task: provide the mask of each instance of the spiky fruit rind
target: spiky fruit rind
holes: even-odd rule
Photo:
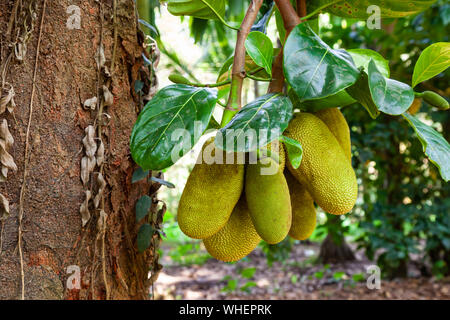
[[[292,224],[289,232],[289,236],[297,240],[306,240],[311,236],[316,226],[316,210],[314,204],[314,200],[308,192],[306,188],[302,185],[292,176],[287,169],[285,173],[286,180],[288,184],[291,198],[292,214]]]
[[[188,179],[180,200],[178,210],[178,224],[183,233],[192,238],[197,239],[205,239],[217,233],[227,222],[242,193],[244,182],[244,164],[209,164],[202,162],[196,164]],[[203,146],[203,150],[213,142],[210,140]],[[213,149],[213,156],[216,150]],[[225,155],[223,159],[227,159]]]
[[[300,142],[303,148],[303,157],[301,165],[298,169],[294,169],[287,161],[288,168],[295,178],[305,186],[317,204],[325,211],[329,213],[338,215],[347,213],[352,210],[356,201],[358,188],[355,174],[348,159],[336,138],[331,132],[324,122],[314,115],[307,113],[301,113],[296,115],[285,132],[285,135]]]
[[[255,164],[248,165],[246,170],[245,189],[246,198],[251,218],[256,230],[263,240],[270,244],[275,244],[281,242],[287,235],[291,226],[292,215],[289,191],[285,177],[281,171],[271,172],[264,172],[265,166],[259,162]]]
[[[343,149],[346,156],[351,162],[351,145],[350,130],[347,122],[341,111],[337,108],[329,108],[318,111],[315,115],[324,122],[336,138]]]
[[[243,196],[234,209],[229,220],[223,228],[219,232],[208,238],[203,240],[206,249],[215,259],[227,262],[233,262],[242,259],[255,249],[261,240],[253,225],[246,202]]]

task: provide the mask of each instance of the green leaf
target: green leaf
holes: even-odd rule
[[[286,38],[286,30],[284,26],[284,23],[279,10],[277,7],[275,10],[275,15],[276,25],[278,32],[279,38],[283,46],[285,44]]]
[[[253,277],[256,271],[256,269],[255,267],[252,267],[244,269],[241,271],[241,276],[245,278],[250,279]]]
[[[258,286],[257,285],[257,283],[253,281],[250,281],[246,283],[239,289],[242,291],[250,293],[251,292],[250,288]]]
[[[168,10],[172,15],[181,16],[185,15],[203,19],[217,19],[225,15],[225,0],[167,0],[167,6]]]
[[[345,273],[345,272],[342,271],[338,271],[333,273],[333,278],[338,281],[342,279],[344,277]]]
[[[438,168],[442,177],[446,181],[450,181],[450,146],[448,142],[436,131],[431,127],[427,125],[414,116],[404,112],[403,116],[409,123],[415,131],[419,139],[423,146],[425,154],[429,157],[430,161]]]
[[[176,160],[191,150],[208,126],[217,100],[217,90],[208,88],[198,88],[186,85],[179,84],[162,88],[145,107],[139,116],[132,132],[130,146],[133,159],[145,170],[161,170],[171,166]],[[184,129],[185,134],[180,136]]]
[[[250,32],[245,42],[245,46],[248,54],[257,65],[264,68],[269,75],[273,74],[272,73],[273,51],[273,46],[272,41],[263,33],[258,31]]]
[[[143,224],[140,228],[137,235],[137,244],[139,252],[143,252],[150,247],[151,241],[152,235],[153,237],[154,230],[151,225],[147,224]]]
[[[280,93],[270,93],[262,96],[242,108],[226,126],[218,131],[215,141],[216,145],[223,150],[239,152],[250,152],[267,145],[267,144],[280,137],[288,125],[293,113],[291,100]]]
[[[258,66],[249,55],[246,55],[245,62],[245,70],[247,74],[252,74],[257,77],[265,79],[270,79],[271,77],[263,68]],[[231,56],[223,65],[219,72],[219,75],[216,83],[231,79],[232,68],[234,57],[235,56]],[[218,97],[221,98],[225,97],[229,92],[230,88],[230,84],[219,87]],[[280,50],[276,48],[273,53],[274,57]],[[261,70],[255,73],[258,69],[262,69]]]
[[[138,222],[147,216],[150,210],[152,202],[151,198],[147,195],[144,195],[137,201],[136,206],[136,222]]]
[[[174,184],[169,182],[165,180],[154,177],[150,177],[152,178],[150,180],[165,186],[172,189],[176,187],[175,186]]]
[[[357,82],[352,86],[346,89],[346,92],[363,106],[368,112],[370,116],[374,119],[378,117],[380,113],[375,103],[372,98],[369,87],[368,77],[367,73],[363,71],[360,76]]]
[[[132,183],[135,183],[144,179],[148,177],[149,171],[147,170],[145,171],[140,167],[133,172],[132,181]]]
[[[360,73],[355,66],[349,53],[344,50],[335,50],[331,48],[318,37],[306,23],[301,23],[295,27],[289,36],[286,42],[284,52],[284,72],[287,80],[297,94],[301,101],[315,99],[324,98],[333,95],[355,83]]]
[[[414,91],[410,86],[401,82],[384,77],[377,68],[375,63],[372,59],[369,63],[368,72],[369,80],[369,87],[372,98],[379,110],[390,115],[399,115],[406,111],[411,105],[414,99]]]
[[[316,0],[314,1],[308,1],[308,12],[312,12],[319,9],[324,12],[327,12],[340,17],[351,18],[366,19],[374,13],[368,13],[367,10],[369,6],[374,5],[378,6],[381,10],[381,18],[394,18],[403,17],[416,14],[427,9],[432,4],[437,0],[336,0],[332,1],[328,0]]]
[[[431,78],[437,75],[447,69],[450,65],[450,42],[438,42],[427,47],[421,54],[414,68],[412,80],[412,86],[413,88],[418,84]]]
[[[357,68],[363,67],[366,72],[368,72],[368,68],[371,58],[375,63],[378,69],[382,75],[388,78],[390,75],[389,61],[388,61],[381,55],[377,52],[369,49],[350,49],[348,51],[352,57],[355,64]]]
[[[339,107],[343,107],[355,103],[361,95],[360,93],[369,92],[367,81],[367,79],[360,79],[364,76],[364,72],[362,72],[357,82],[353,86],[359,91],[355,92],[350,87],[326,98],[306,101],[303,102],[303,106],[306,111],[312,112],[316,112],[323,109]],[[352,49],[348,51],[352,57],[355,65],[358,69],[362,68],[368,73],[368,65],[371,59],[373,59],[377,67],[383,75],[389,77],[389,66],[388,61],[375,51],[367,49]],[[379,113],[377,109],[373,108],[373,104],[368,106],[368,105],[362,102],[373,118],[377,117]],[[352,91],[352,94],[348,91]]]
[[[286,148],[289,160],[294,169],[298,169],[300,167],[302,159],[303,151],[301,143],[298,141],[285,136],[281,136],[280,141],[283,142]]]

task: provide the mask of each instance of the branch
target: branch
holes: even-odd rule
[[[222,120],[222,126],[226,125],[240,109],[242,105],[242,89],[243,81],[246,75],[245,68],[245,55],[246,57],[245,41],[250,31],[250,30],[256,19],[263,2],[263,0],[252,0],[244,19],[238,32],[232,70],[232,79],[229,98]]]
[[[279,10],[284,23],[284,26],[286,30],[286,39],[295,26],[297,26],[301,22],[300,18],[289,0],[274,0]],[[273,64],[272,69],[272,77],[273,79],[268,88],[268,93],[278,92],[282,92],[284,87],[284,79],[285,81],[283,70],[283,48],[276,58]],[[299,8],[306,14],[306,0],[297,0],[297,4]]]

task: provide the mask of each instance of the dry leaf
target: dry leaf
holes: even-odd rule
[[[9,130],[7,120],[5,119],[4,118],[2,122],[0,125],[0,138],[4,139],[6,143],[6,148],[11,148],[14,143],[14,139]]]
[[[15,92],[13,87],[11,86],[10,85],[10,89],[6,95],[0,99],[0,114],[4,113],[6,110],[7,108],[10,113],[11,113],[16,105],[15,104],[14,100]]]
[[[105,147],[102,140],[100,140],[100,144],[97,150],[96,159],[97,157],[97,164],[99,167],[103,164],[104,160],[104,157]]]
[[[112,106],[114,103],[114,97],[113,95],[108,88],[104,84],[103,89],[104,96],[105,106]]]
[[[0,138],[0,163],[4,166],[14,171],[17,171],[18,168],[17,167],[12,156],[6,151],[6,141]]]
[[[0,192],[0,220],[4,220],[5,219],[9,216],[10,212],[9,206],[9,202]]]
[[[98,70],[101,70],[103,66],[104,66],[106,62],[106,58],[105,57],[103,44],[100,44],[100,45],[95,56],[95,60],[97,65]]]
[[[98,100],[97,96],[92,98],[88,99],[83,103],[83,107],[84,109],[88,109],[95,110],[97,106]]]
[[[105,188],[106,188],[106,182],[102,174],[103,173],[99,173],[97,178],[97,182],[99,186],[99,189],[97,194],[95,197],[94,202],[95,208],[98,208],[100,204],[100,202],[103,196]]]
[[[91,125],[85,129],[86,135],[83,139],[82,141],[85,148],[85,152],[88,157],[91,158],[95,157],[95,156],[97,149],[97,145],[94,139],[95,134],[95,130],[93,126]]]
[[[82,226],[84,227],[90,219],[89,204],[89,202],[92,196],[91,192],[88,189],[85,193],[86,197],[84,202],[81,204],[80,208],[80,212],[82,219]]]
[[[88,157],[83,157],[81,160],[81,178],[83,185],[85,185],[87,184],[89,180],[89,176],[90,172],[88,169]]]
[[[101,209],[99,218],[97,222],[97,229],[99,232],[103,232],[105,229],[106,225],[107,215],[103,209],[102,211]]]
[[[6,182],[8,174],[8,171],[9,169],[3,166],[0,166],[1,167],[0,172],[0,182]]]

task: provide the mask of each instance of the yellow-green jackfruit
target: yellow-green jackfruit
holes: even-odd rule
[[[338,215],[347,213],[352,210],[356,201],[358,188],[355,174],[348,159],[336,138],[324,122],[314,115],[309,113],[301,113],[296,115],[289,125],[285,135],[300,142],[303,148],[303,157],[301,165],[298,169],[293,169],[288,160],[287,164],[290,171],[297,180],[305,186],[317,204],[326,212]]]
[[[350,130],[347,122],[341,111],[337,108],[329,108],[318,111],[315,115],[325,123],[336,138],[343,149],[347,157],[351,162],[351,145]]]
[[[234,209],[227,223],[219,232],[208,238],[203,240],[203,242],[208,252],[216,259],[226,262],[232,262],[237,261],[248,255],[252,251],[253,251],[261,240],[261,238],[256,231],[251,220],[245,197],[242,197]]]
[[[197,239],[204,239],[213,235],[225,226],[234,208],[238,201],[243,190],[244,180],[244,164],[208,164],[203,161],[198,161],[188,179],[180,200],[178,210],[178,223],[180,228],[187,236]],[[214,156],[216,152],[224,152],[221,150],[217,150],[214,146],[210,146],[212,149],[211,155]],[[214,141],[210,140],[205,143],[201,156],[203,152]],[[227,155],[223,154],[224,163]]]
[[[289,187],[292,210],[292,224],[288,235],[297,240],[305,240],[309,238],[313,232],[316,226],[316,210],[314,204],[314,200],[304,186],[297,181],[287,169],[284,174]]]
[[[281,242],[287,235],[291,226],[292,215],[289,191],[287,183],[282,171],[266,170],[272,165],[271,163],[264,165],[260,162],[253,164],[248,165],[246,170],[245,189],[246,198],[251,218],[256,230],[263,240],[270,244],[275,244]],[[274,162],[271,158],[269,162]]]

